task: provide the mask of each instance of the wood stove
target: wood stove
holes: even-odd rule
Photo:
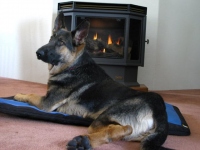
[[[58,11],[62,11],[64,13],[66,22],[65,21],[68,30],[72,30],[85,19],[90,20],[90,30],[86,42],[86,51],[91,55],[95,62],[101,66],[113,79],[124,84],[128,86],[138,86],[137,78],[138,66],[143,66],[144,64],[145,37],[147,8],[130,4],[115,4],[101,3],[79,2],[75,2],[71,1],[71,2],[58,3]]]

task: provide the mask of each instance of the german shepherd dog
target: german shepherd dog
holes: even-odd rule
[[[85,45],[85,39],[88,34],[90,23],[86,20],[81,23],[74,31],[68,31],[65,26],[64,17],[62,11],[56,18],[52,36],[51,37],[49,43],[43,46],[36,51],[37,58],[47,63],[49,71],[48,89],[45,96],[38,96],[34,94],[17,94],[14,98],[19,101],[27,102],[45,111],[56,111],[72,115],[82,116],[84,118],[90,118],[94,120],[88,128],[88,134],[77,136],[67,143],[67,150],[91,150],[103,144],[118,140],[133,141],[141,141],[141,150],[158,150],[164,147],[160,146],[165,142],[168,132],[168,127],[167,116],[164,102],[161,96],[155,93],[149,92],[140,92],[120,84],[112,79],[98,66],[84,49]]]

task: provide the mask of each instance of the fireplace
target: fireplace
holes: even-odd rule
[[[72,2],[68,2],[58,3],[58,11],[62,11],[64,13],[66,24],[68,30],[72,30],[85,19],[90,20],[90,30],[86,42],[86,50],[91,56],[97,64],[98,64],[115,80],[128,86],[138,86],[137,78],[138,66],[144,66],[145,35],[147,9],[148,8],[129,4],[115,4],[101,3],[79,2]]]

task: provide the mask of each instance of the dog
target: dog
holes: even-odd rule
[[[45,96],[40,96],[33,94],[17,94],[13,97],[19,101],[27,102],[41,109],[49,112],[56,111],[72,115],[82,116],[84,118],[90,118],[94,120],[88,128],[88,134],[75,137],[67,143],[67,150],[91,150],[103,144],[109,143],[113,141],[123,140],[128,141],[141,141],[140,150],[158,150],[163,148],[162,145],[166,140],[168,133],[168,126],[166,110],[164,102],[161,96],[152,92],[141,92],[132,89],[115,81],[104,72],[93,60],[84,48],[85,48],[85,40],[88,34],[90,25],[89,21],[85,20],[72,31],[68,31],[65,25],[64,16],[61,11],[56,18],[52,35],[48,44],[45,45],[38,49],[36,53],[38,59],[48,64],[49,73],[48,86],[47,92]]]

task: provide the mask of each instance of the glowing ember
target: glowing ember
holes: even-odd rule
[[[96,33],[93,38],[93,40],[97,40],[97,33]]]
[[[111,35],[108,35],[108,44],[112,44],[112,40]]]

